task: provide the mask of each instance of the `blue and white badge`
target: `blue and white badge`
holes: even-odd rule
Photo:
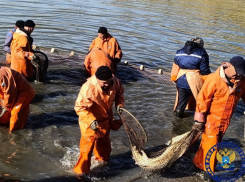
[[[222,142],[213,146],[208,152],[205,158],[205,167],[207,172],[212,179],[217,182],[232,182],[238,180],[244,174],[245,170],[245,155],[243,151],[237,144],[230,142]],[[218,162],[215,172],[211,170],[210,165],[210,159],[212,155],[216,150],[216,156],[215,156]]]

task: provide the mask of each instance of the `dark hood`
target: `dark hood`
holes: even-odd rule
[[[30,33],[26,30],[24,28],[20,28],[20,30],[26,33],[29,39],[30,36]]]
[[[201,49],[203,48],[197,43],[191,41],[187,41],[185,44],[184,48],[183,49],[184,52],[189,55],[196,51],[196,50]]]

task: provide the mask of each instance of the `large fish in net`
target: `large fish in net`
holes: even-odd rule
[[[144,149],[144,143],[147,142],[147,136],[143,128],[136,118],[129,112],[125,108],[121,108],[119,115],[122,121],[124,126],[131,145],[132,156],[136,163],[142,168],[148,171],[153,171],[151,172],[163,170],[168,167],[172,164],[184,154],[192,143],[198,139],[201,133],[195,130],[192,130],[181,135],[177,136],[173,138],[164,145],[160,150],[153,152],[146,152]]]

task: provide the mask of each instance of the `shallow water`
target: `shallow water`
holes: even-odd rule
[[[12,28],[17,19],[33,19],[37,25],[32,35],[34,39],[34,44],[50,49],[54,47],[59,50],[68,52],[73,51],[82,56],[86,54],[90,44],[97,34],[97,29],[101,26],[106,26],[111,34],[116,37],[123,51],[123,61],[128,61],[135,64],[143,64],[147,67],[154,69],[162,68],[166,71],[170,70],[176,50],[182,48],[185,42],[194,36],[201,36],[205,42],[205,47],[210,57],[210,61],[212,72],[216,69],[222,61],[228,61],[232,56],[239,55],[244,56],[245,52],[245,5],[243,0],[218,0],[214,1],[208,0],[176,0],[172,1],[166,0],[159,1],[155,0],[134,1],[124,0],[119,1],[107,0],[90,0],[86,1],[70,0],[65,1],[57,0],[46,1],[36,0],[16,0],[12,1],[1,1],[0,24],[0,38],[3,44],[7,32]],[[0,156],[0,180],[37,181],[77,181],[71,170],[78,158],[80,133],[77,122],[78,118],[73,109],[75,101],[82,83],[87,79],[81,67],[63,67],[62,64],[51,65],[44,85],[33,85],[36,91],[36,95],[31,105],[30,117],[26,128],[9,135],[5,126],[0,127],[0,137],[1,143]],[[172,113],[175,96],[175,89],[174,85],[163,84],[147,78],[142,77],[139,73],[131,72],[125,66],[120,66],[118,76],[122,81],[125,88],[125,107],[141,122],[147,133],[148,137],[147,148],[153,148],[166,142],[173,136],[183,133],[191,128],[193,118],[193,114],[182,120],[176,119]],[[135,165],[130,154],[129,143],[125,132],[123,128],[116,132],[111,132],[112,148],[112,158],[108,166],[93,171],[103,172],[98,181],[202,181],[193,172],[190,158],[195,152],[196,146],[180,161],[164,173],[151,176],[147,179],[142,177],[140,168]],[[224,138],[244,145],[243,133],[244,111],[244,104],[240,102],[234,114],[229,128]]]

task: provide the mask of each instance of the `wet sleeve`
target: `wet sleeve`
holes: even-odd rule
[[[2,76],[1,80],[0,78],[1,89],[4,95],[3,98],[4,96],[4,107],[9,111],[11,111],[16,100],[17,96],[17,91],[16,87],[14,83],[11,83],[11,79],[10,81],[6,76]]]
[[[118,87],[115,99],[115,107],[117,107],[119,105],[123,107],[124,107],[124,88],[118,79]]]
[[[21,37],[18,43],[18,47],[15,48],[14,51],[15,49],[14,55],[15,53],[16,59],[20,58],[18,59],[23,59],[23,57],[26,57],[26,53],[29,53],[29,57],[28,56],[29,61],[31,59],[30,56],[34,55],[33,54],[33,53],[26,50],[28,46],[28,41],[26,37]]]
[[[204,122],[206,112],[208,111],[211,103],[211,101],[215,93],[216,89],[216,83],[213,77],[213,75],[209,75],[204,83],[203,87],[202,88],[197,97],[196,104],[196,111],[194,119],[200,122]]]
[[[206,53],[202,56],[200,64],[200,74],[203,75],[207,75],[211,73],[209,65],[209,57],[207,53],[205,52]]]
[[[79,116],[80,119],[84,122],[89,125],[96,119],[92,112],[91,111],[91,107],[93,104],[93,99],[92,101],[89,95],[91,95],[88,93],[91,93],[91,89],[86,86],[88,85],[83,85],[81,89],[75,104],[75,106],[74,108],[76,112]]]
[[[4,51],[8,53],[11,53],[10,48],[11,43],[13,38],[13,34],[12,33],[8,33],[6,36],[4,47]]]
[[[121,60],[122,56],[122,51],[119,44],[118,43],[116,39],[115,40],[115,58],[117,58]]]

